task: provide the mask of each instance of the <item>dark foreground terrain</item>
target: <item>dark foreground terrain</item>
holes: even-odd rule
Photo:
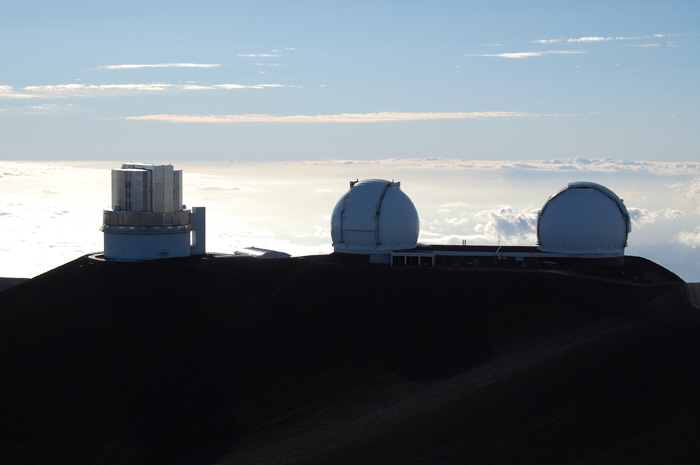
[[[27,278],[10,278],[0,277],[0,292],[1,292],[14,286],[28,280]]]
[[[282,260],[208,257],[113,265],[84,257],[0,293],[0,463],[5,464],[291,464],[444,463],[467,464],[620,464],[698,463],[700,456],[700,314],[689,302],[685,283],[645,259],[628,258],[629,275],[647,277],[652,283],[604,281],[545,271],[397,268],[338,263],[333,256]]]

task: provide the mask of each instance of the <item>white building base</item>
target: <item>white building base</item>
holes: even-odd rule
[[[137,261],[190,256],[190,230],[165,233],[156,233],[152,231],[142,234],[135,232],[113,232],[104,230],[104,258],[110,260]]]

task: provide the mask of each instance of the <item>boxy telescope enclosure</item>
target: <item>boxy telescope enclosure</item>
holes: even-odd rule
[[[188,211],[183,203],[182,188],[182,171],[173,169],[173,165],[162,165],[135,163],[129,163],[111,171],[112,195],[112,209],[103,211],[104,252],[105,260],[137,261],[205,254],[205,207],[195,207]]]

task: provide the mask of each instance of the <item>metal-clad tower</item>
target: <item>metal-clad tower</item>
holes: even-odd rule
[[[129,261],[147,260],[205,254],[205,207],[197,207],[187,210],[182,199],[182,171],[173,169],[173,165],[162,165],[135,163],[129,163],[111,171],[112,191],[112,210],[103,211],[104,253],[105,259]]]

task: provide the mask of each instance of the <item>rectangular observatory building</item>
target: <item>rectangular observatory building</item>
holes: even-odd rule
[[[137,163],[129,163],[111,171],[112,193],[112,209],[103,211],[104,257],[110,260],[137,261],[205,254],[205,208],[200,206],[188,211],[183,203],[182,188],[182,171],[174,169],[172,165],[161,165]]]

